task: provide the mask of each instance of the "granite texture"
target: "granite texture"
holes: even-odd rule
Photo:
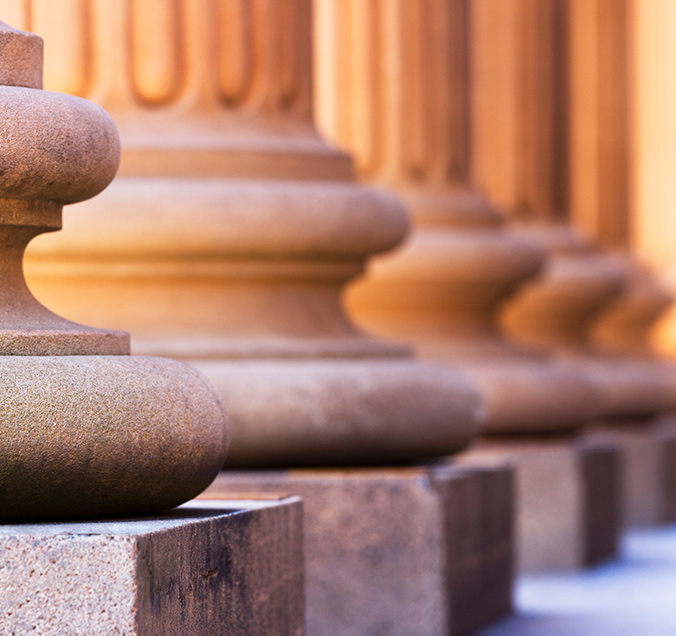
[[[516,538],[519,570],[524,571],[574,569],[589,566],[614,556],[617,551],[621,522],[621,464],[618,447],[609,439],[595,440],[582,435],[577,436],[483,439],[463,455],[476,462],[510,461],[515,467]]]
[[[41,89],[43,84],[43,40],[36,35],[19,31],[0,21],[0,85],[18,86]]]
[[[24,250],[31,239],[41,233],[61,229],[61,205],[87,199],[101,192],[114,178],[120,159],[120,141],[114,121],[102,108],[77,97],[42,90],[42,41],[38,36],[18,31],[0,22],[0,180],[0,265],[3,271],[3,284],[0,293],[0,355],[38,355],[129,354],[129,334],[81,326],[59,317],[37,302],[25,283],[22,264]]]
[[[42,39],[35,35],[16,30],[0,22],[0,169],[0,198],[53,201],[64,204],[85,200],[101,192],[114,178],[120,159],[120,142],[116,127],[111,117],[99,106],[75,96],[41,90],[42,86]]]
[[[42,42],[38,37],[0,24],[0,298],[0,519],[76,517],[149,513],[171,508],[199,494],[212,480],[224,463],[228,442],[228,422],[224,406],[215,388],[198,372],[184,364],[157,358],[130,357],[129,334],[77,325],[52,313],[34,298],[25,281],[22,264],[24,251],[29,241],[38,234],[60,229],[62,205],[84,200],[102,191],[114,177],[120,158],[119,137],[114,122],[102,108],[77,97],[41,90]]]
[[[222,636],[303,636],[303,589],[302,508],[297,497],[264,501],[196,501],[175,510],[153,517],[113,521],[0,525],[0,631],[4,634],[54,636],[116,636]]]
[[[290,493],[303,497],[305,516],[305,544],[308,633],[312,636],[441,636],[466,634],[510,612],[513,561],[511,471],[505,467],[483,468],[442,466],[387,469],[305,470],[253,472],[223,471],[205,495],[243,491]]]
[[[223,464],[227,450],[228,432],[225,409],[214,387],[201,374],[183,363],[163,359],[125,356],[0,356],[0,409],[3,415],[0,424],[0,518],[114,515],[156,511],[175,506],[197,495],[211,482]]]
[[[4,198],[50,200],[65,204],[81,201],[96,195],[111,182],[116,173],[120,157],[120,142],[113,120],[101,107],[74,96],[22,87],[2,85],[0,89],[0,106],[3,115],[0,122],[0,196]]]

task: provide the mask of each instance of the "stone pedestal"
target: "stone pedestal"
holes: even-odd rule
[[[303,558],[302,547],[302,505],[296,497],[250,500],[195,500],[171,511],[154,516],[114,520],[59,522],[0,526],[0,630],[3,634],[57,636],[90,636],[94,634],[136,636],[233,635],[248,636],[302,636],[304,632]]]
[[[663,517],[663,522],[670,523],[676,522],[676,419],[672,416],[666,416],[659,418],[655,425],[663,442],[663,455],[665,464],[664,483],[665,503]]]
[[[674,461],[674,454],[676,447],[676,432],[668,420],[654,420],[648,423],[644,421],[633,422],[628,419],[621,428],[616,422],[607,428],[600,427],[587,433],[590,439],[602,440],[607,437],[617,444],[621,455],[623,474],[622,503],[622,520],[625,527],[641,527],[671,522],[675,520],[674,513],[676,484],[675,480],[676,468]]]
[[[382,469],[272,471],[268,472],[222,472],[205,496],[251,491],[294,494],[303,497],[305,525],[305,548],[308,634],[313,636],[386,634],[390,636],[441,636],[467,634],[510,611],[513,562],[512,520],[512,471],[505,467],[478,468],[470,465],[458,466],[449,466]]]
[[[212,480],[225,461],[229,435],[226,410],[214,386],[188,365],[161,358],[131,357],[128,333],[79,325],[55,314],[36,300],[24,280],[23,255],[27,244],[39,234],[61,230],[63,206],[96,196],[113,179],[119,163],[120,141],[114,122],[102,108],[81,98],[42,89],[43,39],[0,22],[0,280],[0,440],[0,518],[6,520],[147,514],[172,508],[198,495]]]
[[[508,461],[515,467],[518,566],[523,570],[571,569],[594,565],[615,555],[621,526],[621,456],[612,438],[594,439],[581,435],[576,437],[507,438],[479,442],[462,455],[474,463]]]

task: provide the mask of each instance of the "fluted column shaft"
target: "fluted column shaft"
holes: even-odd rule
[[[473,2],[465,0],[378,1],[317,0],[317,119],[330,136],[355,153],[362,178],[397,191],[410,204],[417,226],[406,244],[395,254],[377,260],[364,279],[353,286],[346,299],[359,323],[376,333],[409,340],[426,357],[451,360],[466,370],[480,387],[489,407],[488,432],[572,430],[592,415],[595,396],[585,378],[553,368],[546,359],[524,355],[499,336],[495,318],[502,302],[541,267],[542,250],[504,230],[502,215],[471,184],[473,160],[468,143],[473,124],[470,110],[473,84],[471,45]]]
[[[511,215],[518,235],[526,236],[547,250],[550,256],[542,275],[523,288],[502,313],[507,332],[529,344],[567,355],[581,355],[604,395],[603,413],[617,417],[643,416],[661,411],[670,402],[669,390],[659,368],[624,357],[609,359],[594,355],[596,344],[589,333],[596,320],[612,309],[615,322],[613,329],[634,319],[637,303],[643,311],[648,305],[632,291],[639,272],[628,257],[605,254],[569,225],[569,220],[578,220],[597,237],[604,236],[609,247],[626,244],[626,223],[611,220],[624,212],[614,207],[627,183],[623,177],[622,141],[609,133],[626,119],[626,102],[618,103],[623,86],[619,53],[623,51],[621,31],[623,12],[602,2],[579,3],[550,0],[500,0],[497,17],[494,3],[484,0],[473,4],[475,68],[478,79],[474,101],[478,114],[472,142],[477,154],[475,178]],[[507,23],[508,34],[495,38],[491,37]],[[601,19],[605,12],[613,13],[612,19]],[[604,346],[610,347],[611,337],[604,338]],[[501,117],[504,125],[495,124]]]

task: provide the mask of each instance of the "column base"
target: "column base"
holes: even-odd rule
[[[672,523],[676,522],[676,416],[665,416],[660,418],[655,425],[664,443],[663,449],[664,467],[664,493],[665,497],[663,523]]]
[[[461,459],[476,462],[510,461],[515,467],[516,528],[517,562],[519,570],[526,571],[573,569],[591,566],[614,556],[617,552],[621,518],[620,499],[620,453],[609,440],[595,440],[584,436],[544,437],[484,439],[461,455]]]
[[[314,635],[366,636],[371,634],[445,636],[467,634],[511,612],[513,571],[511,470],[505,467],[485,468],[447,466],[380,469],[262,471],[222,472],[206,494],[256,491],[294,494],[303,497],[305,516],[305,544],[308,633]]]
[[[597,429],[593,429],[588,433],[592,438],[599,439],[610,437],[618,446],[622,458],[623,480],[621,492],[622,502],[622,524],[628,528],[646,527],[676,521],[676,422],[670,418],[656,419],[650,420],[642,419],[619,427],[611,422]]]
[[[57,636],[90,636],[94,634],[123,634],[131,636],[166,636],[182,634],[219,635],[224,634],[298,636],[304,633],[302,529],[302,506],[297,498],[219,501],[195,500],[169,512],[148,517],[119,520],[84,521],[1,525],[0,530],[0,630],[3,634]]]

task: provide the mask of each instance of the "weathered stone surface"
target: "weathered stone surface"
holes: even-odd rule
[[[73,96],[21,87],[3,86],[0,90],[0,107],[4,116],[0,119],[0,197],[11,198],[54,201],[65,204],[81,201],[96,195],[111,182],[116,173],[120,157],[120,142],[113,120],[102,108],[85,100]]]
[[[4,284],[0,295],[0,355],[129,354],[128,334],[85,327],[60,318],[38,303],[27,288],[23,275],[22,262],[24,250],[31,239],[40,233],[61,229],[61,205],[90,198],[105,188],[114,177],[120,158],[120,144],[116,128],[110,116],[98,106],[76,97],[41,90],[42,56],[42,40],[35,35],[21,32],[0,23],[0,188],[0,250]]]
[[[0,85],[13,86],[42,89],[43,74],[43,43],[41,38],[36,35],[20,31],[0,21]]]
[[[516,528],[518,561],[520,570],[572,569],[590,565],[611,557],[616,553],[621,523],[621,505],[620,501],[621,469],[619,451],[609,440],[595,441],[582,436],[577,437],[502,439],[479,442],[465,454],[474,461],[510,461],[515,467]]]
[[[199,494],[212,480],[224,462],[228,444],[225,409],[213,385],[193,368],[179,362],[156,358],[121,356],[0,356],[0,409],[2,413],[0,455],[0,518],[116,515],[158,511],[173,507]]]
[[[381,634],[391,636],[428,636],[466,634],[510,611],[513,562],[511,471],[506,467],[479,468],[447,466],[387,469],[307,470],[256,472],[223,472],[205,494],[254,491],[297,494],[303,497],[305,516],[305,545],[308,633],[314,636],[362,636]]]
[[[227,415],[219,395],[205,377],[183,364],[167,360],[113,355],[130,353],[128,334],[84,327],[59,317],[37,302],[26,285],[21,264],[27,242],[40,233],[60,229],[62,204],[85,200],[103,190],[114,177],[120,158],[119,136],[111,117],[98,106],[76,97],[41,90],[42,43],[39,37],[0,25],[0,97],[0,395],[0,519],[114,515],[148,513],[170,508],[195,496],[209,484],[224,462],[228,441]]]
[[[55,636],[90,636],[94,634],[129,636],[185,636],[189,634],[204,636],[300,636],[304,635],[303,590],[302,508],[298,498],[281,498],[277,500],[197,501],[154,517],[113,521],[0,525],[0,630],[3,634]]]

